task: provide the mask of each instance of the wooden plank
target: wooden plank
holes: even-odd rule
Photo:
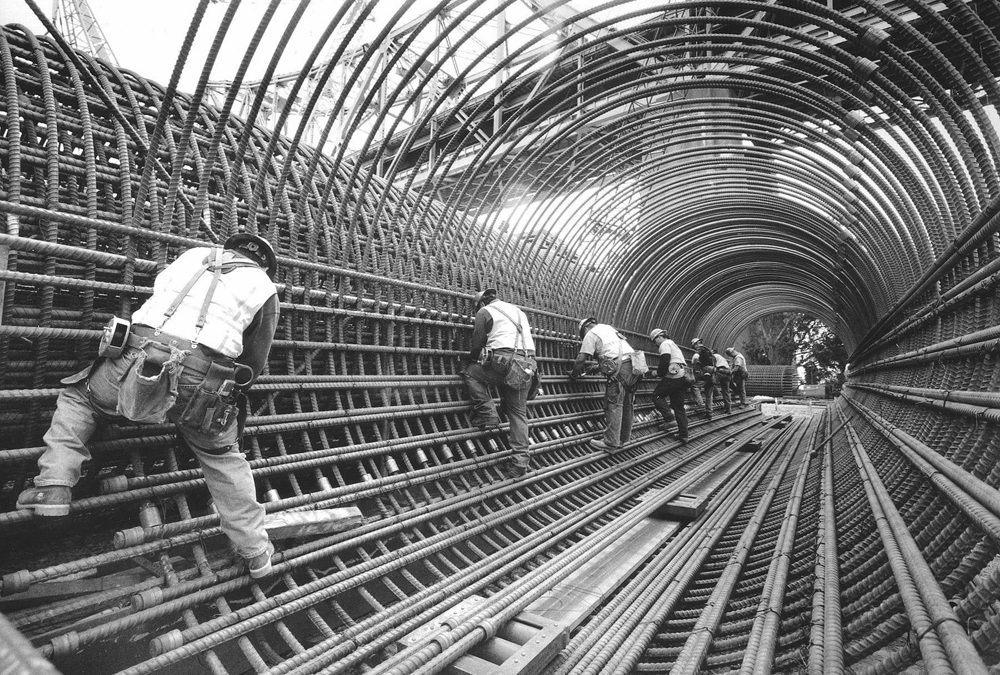
[[[264,525],[270,538],[274,540],[301,537],[320,536],[340,532],[354,528],[364,522],[361,510],[354,506],[349,507],[295,512],[280,512],[266,516]]]
[[[586,564],[525,608],[529,612],[554,621],[568,631],[576,627],[608,598],[621,582],[641,566],[648,556],[660,546],[664,540],[674,535],[682,526],[679,522],[647,518],[628,531],[618,536],[614,545],[599,552]]]
[[[30,604],[44,600],[51,600],[104,591],[139,584],[149,579],[151,575],[144,573],[122,573],[111,576],[65,581],[54,581],[34,584],[23,592],[0,598],[0,607]]]

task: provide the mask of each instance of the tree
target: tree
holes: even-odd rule
[[[847,350],[840,338],[835,334],[831,332],[820,322],[813,320],[821,329],[808,345],[809,350],[802,362],[808,371],[811,366],[815,373],[817,382],[831,382],[837,385],[841,384],[844,378],[844,371],[848,358]]]
[[[808,383],[833,382],[839,384],[843,379],[843,372],[848,357],[846,349],[839,337],[830,331],[827,326],[817,319],[802,313],[787,312],[768,315],[755,320],[748,331],[748,338],[743,344],[743,351],[749,363],[757,365],[792,365],[804,367]]]
[[[795,313],[776,313],[756,319],[750,327],[748,340],[743,344],[743,351],[750,364],[759,365],[791,365],[795,350],[795,344],[793,340],[793,334],[789,329],[799,315]]]

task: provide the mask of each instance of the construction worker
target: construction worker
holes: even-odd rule
[[[265,368],[280,312],[274,278],[277,257],[268,241],[254,234],[238,233],[228,238],[221,247],[189,248],[155,277],[152,296],[133,314],[131,323],[115,318],[109,323],[96,360],[84,370],[63,380],[67,387],[59,395],[34,484],[19,495],[16,506],[43,517],[66,516],[70,511],[71,489],[81,477],[83,463],[91,458],[86,444],[99,427],[108,421],[125,419],[141,424],[172,422],[200,464],[224,533],[255,579],[271,574],[273,546],[264,527],[265,511],[258,502],[250,466],[239,448],[238,402]]]
[[[666,427],[674,419],[677,424],[677,438],[684,443],[688,437],[688,425],[685,407],[685,396],[688,386],[684,371],[686,364],[683,354],[678,346],[663,329],[654,329],[650,334],[650,338],[658,346],[659,358],[657,371],[660,381],[653,391],[652,400],[654,406],[662,415]]]
[[[732,411],[731,396],[731,371],[730,364],[722,354],[712,349],[712,356],[716,367],[714,377],[716,386],[722,396],[724,407],[724,412],[729,415]]]
[[[534,361],[535,347],[527,318],[522,310],[515,305],[498,299],[496,289],[488,288],[475,295],[476,312],[468,364],[462,374],[473,404],[472,424],[483,429],[498,426],[500,421],[488,386],[493,385],[498,389],[509,421],[509,442],[514,455],[505,467],[507,475],[515,478],[525,475],[530,469],[529,435],[527,417],[527,400],[530,381],[522,382],[516,376],[522,373],[537,374],[537,366]]]
[[[694,338],[691,342],[692,348],[697,352],[692,362],[696,376],[703,384],[706,415],[707,419],[711,420],[713,416],[714,398],[714,391],[717,384],[723,385],[720,389],[724,405],[724,409],[727,414],[731,412],[731,401],[729,389],[730,378],[729,365],[724,357],[706,346],[700,338]]]
[[[738,398],[741,407],[746,405],[746,396],[745,383],[748,378],[748,371],[745,357],[733,347],[730,347],[725,350],[725,354],[732,360],[730,361],[732,376],[732,387]]]
[[[693,379],[693,383],[689,384],[694,404],[695,409],[705,406],[702,390],[702,381],[699,376],[700,370],[698,355],[696,350],[691,358],[690,363],[687,367],[688,371]]]
[[[579,333],[582,343],[570,375],[573,380],[583,374],[596,358],[600,372],[608,379],[605,390],[605,414],[607,427],[602,439],[591,439],[591,447],[611,453],[617,452],[630,438],[633,421],[634,396],[641,377],[634,377],[632,359],[633,349],[621,333],[611,326],[600,322],[594,317],[588,317],[579,323]]]

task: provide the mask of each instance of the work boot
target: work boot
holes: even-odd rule
[[[530,470],[530,465],[523,465],[516,463],[513,459],[508,459],[503,466],[503,470],[507,477],[514,479],[523,478]]]
[[[500,426],[500,421],[498,417],[493,417],[491,418],[473,418],[471,422],[472,425],[482,430],[486,430]]]
[[[590,440],[589,445],[591,448],[613,454],[621,450],[621,448],[619,447],[610,446],[601,439],[595,439]]]
[[[273,544],[268,541],[267,548],[264,552],[253,557],[245,559],[248,571],[251,577],[255,579],[259,579],[267,576],[272,573],[272,557],[275,551]]]
[[[33,510],[36,516],[51,517],[63,517],[69,514],[71,499],[71,488],[63,486],[38,486],[26,489],[21,492],[16,502],[16,508],[22,510]]]

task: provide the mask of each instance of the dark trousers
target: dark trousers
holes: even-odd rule
[[[685,393],[688,387],[687,380],[683,377],[678,378],[662,378],[653,391],[652,398],[653,404],[663,417],[664,422],[669,422],[671,409],[677,424],[677,433],[679,438],[686,438],[688,434],[688,423],[684,406],[685,398]]]

